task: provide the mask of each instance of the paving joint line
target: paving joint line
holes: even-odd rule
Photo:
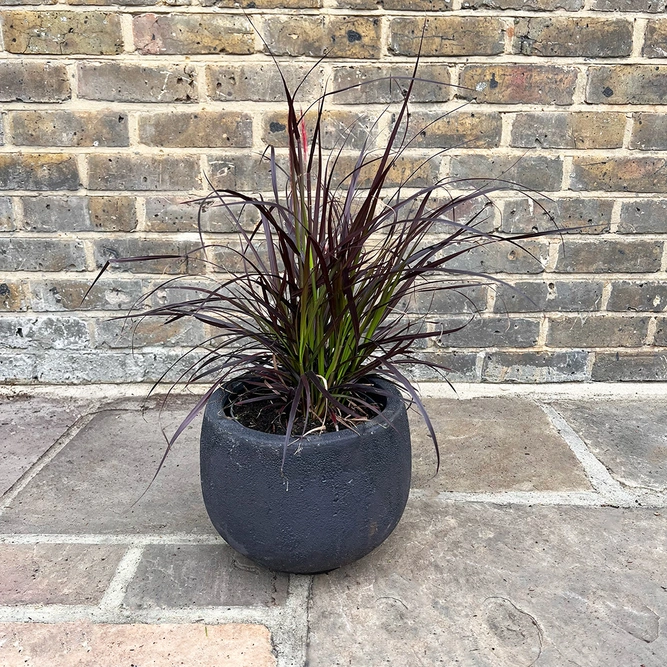
[[[145,546],[130,546],[118,564],[115,572],[99,604],[100,613],[110,612],[120,611],[128,586],[136,574],[144,552]]]
[[[11,503],[18,495],[46,465],[52,461],[67,445],[71,440],[91,422],[97,413],[99,406],[96,402],[91,404],[91,408],[88,413],[78,418],[19,478],[0,499],[0,517]]]
[[[599,492],[610,503],[626,506],[633,506],[637,504],[637,498],[623,488],[612,476],[608,470],[591,452],[583,440],[574,430],[562,415],[553,406],[537,401],[539,406],[546,414],[553,425],[570,448],[582,466],[585,473],[595,490]]]

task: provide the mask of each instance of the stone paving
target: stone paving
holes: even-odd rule
[[[357,563],[324,575],[300,576],[269,572],[234,552],[211,528],[199,492],[197,448],[199,420],[186,430],[153,485],[148,488],[166,445],[160,429],[172,430],[193,399],[178,399],[160,417],[156,401],[80,395],[59,396],[54,391],[0,398],[0,666],[33,666],[278,667],[382,666],[545,667],[666,667],[667,639],[661,627],[667,611],[667,390],[633,397],[609,387],[604,399],[542,389],[529,393],[507,389],[501,395],[426,399],[440,440],[442,471],[434,477],[435,454],[420,420],[413,414],[414,489],[398,529],[379,549]]]

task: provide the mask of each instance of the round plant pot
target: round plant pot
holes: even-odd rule
[[[281,474],[284,437],[249,429],[224,414],[229,395],[224,388],[216,391],[207,404],[202,427],[200,454],[202,491],[206,509],[216,530],[237,551],[272,570],[297,573],[325,572],[355,561],[372,551],[388,537],[400,520],[409,494],[411,471],[410,433],[405,405],[398,391],[385,381],[374,380],[379,386],[391,392],[381,416],[360,424],[356,431],[348,430],[303,437],[290,445]]]

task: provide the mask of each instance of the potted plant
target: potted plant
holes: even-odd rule
[[[287,115],[288,157],[284,167],[272,146],[262,156],[269,163],[273,192],[267,197],[218,188],[199,202],[203,210],[213,205],[224,207],[238,232],[234,266],[216,266],[218,278],[208,287],[172,279],[160,287],[188,292],[189,298],[130,314],[126,317],[193,318],[216,330],[179,381],[208,382],[207,390],[170,440],[164,456],[187,425],[206,406],[201,437],[201,472],[203,497],[213,524],[231,546],[255,561],[275,570],[304,573],[326,571],[360,558],[384,541],[398,523],[408,498],[411,467],[410,438],[405,402],[414,403],[423,415],[437,451],[437,439],[418,394],[404,370],[406,364],[438,365],[414,355],[415,342],[447,333],[406,315],[406,299],[436,290],[462,290],[490,277],[452,267],[453,260],[484,245],[502,242],[514,244],[547,232],[507,235],[481,229],[479,213],[459,222],[457,211],[511,184],[479,180],[472,190],[451,197],[447,191],[456,184],[446,180],[411,189],[386,187],[405,149],[412,144],[407,103],[418,79],[416,65],[382,150],[375,152],[363,147],[346,170],[345,142],[326,152],[321,144],[327,92],[302,114],[283,77]],[[213,265],[217,244],[204,241],[200,224],[200,257]],[[242,220],[249,209],[256,213],[257,223],[248,229]],[[111,262],[147,261],[142,257],[118,259]],[[439,236],[429,236],[437,225]]]

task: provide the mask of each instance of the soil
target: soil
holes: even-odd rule
[[[230,406],[229,414],[245,427],[266,433],[285,435],[289,416],[289,408],[267,399],[267,400],[250,403],[234,404]],[[311,417],[306,426],[303,414],[297,414],[292,430],[293,435],[302,435],[304,431],[317,433],[338,431],[353,427],[355,423],[373,418],[377,414],[369,409],[357,408],[361,418],[350,419],[350,416],[342,415],[335,422],[329,417],[323,425],[316,421]],[[377,406],[380,411],[385,407],[381,396],[365,396],[364,400]],[[247,399],[248,395],[244,395],[242,399]]]

